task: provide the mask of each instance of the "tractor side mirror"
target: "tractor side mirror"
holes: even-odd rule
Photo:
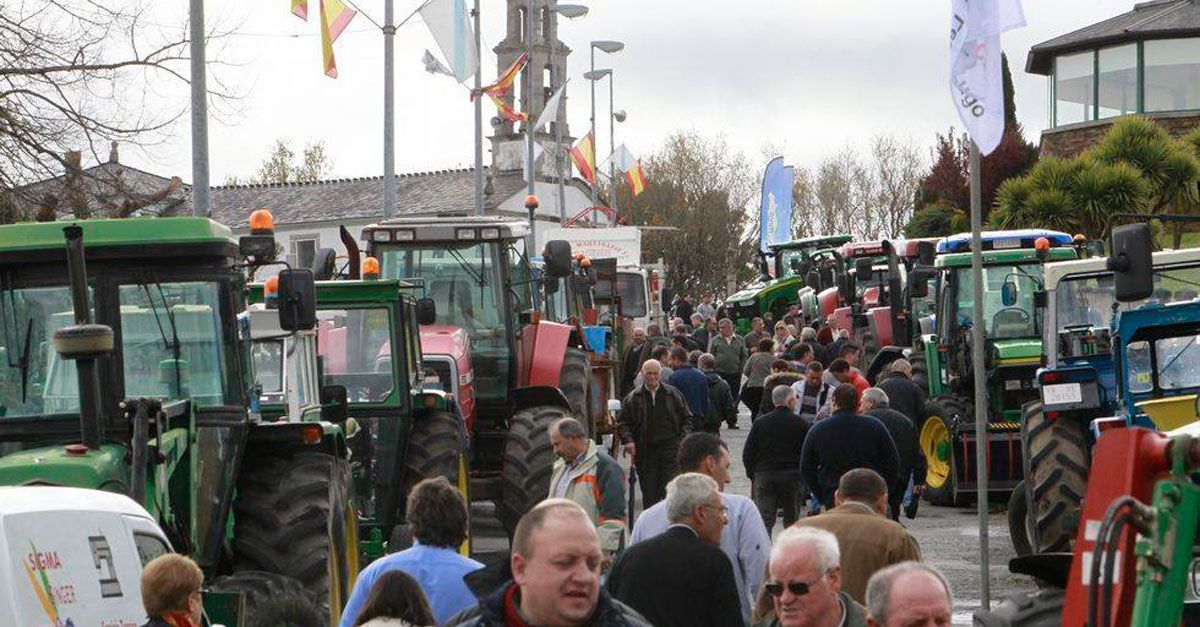
[[[819,284],[821,279],[819,271],[812,269],[807,272],[805,281],[806,285],[810,286],[816,289]]]
[[[1002,302],[1005,307],[1013,307],[1017,302],[1017,286],[1014,280],[1009,279],[1004,282],[1001,291]]]
[[[933,266],[936,254],[936,247],[935,243],[927,241],[917,242],[917,247],[918,263],[927,266]]]
[[[870,278],[873,272],[873,261],[869,258],[860,258],[855,261],[855,275],[857,280],[866,280]]]
[[[564,240],[552,240],[547,242],[543,250],[544,272],[547,276],[562,278],[572,275],[572,253],[570,243]]]
[[[254,263],[263,264],[275,261],[276,247],[275,239],[273,234],[256,234],[244,235],[239,238],[239,253],[244,258],[252,258]]]
[[[316,325],[316,301],[314,276],[310,269],[290,268],[279,272],[279,323],[282,330],[290,332],[313,329]]]
[[[346,387],[342,385],[327,385],[322,387],[320,391],[321,411],[321,420],[336,424],[344,424],[348,418],[348,395]]]
[[[837,276],[837,286],[839,297],[844,303],[849,304],[855,301],[855,291],[854,278],[842,273]]]
[[[336,272],[336,250],[329,248],[322,248],[317,250],[311,267],[315,280],[329,280],[333,279]]]
[[[435,301],[431,298],[426,297],[417,300],[415,304],[415,312],[418,325],[431,325],[435,323],[437,315]]]
[[[923,268],[916,268],[907,276],[909,296],[913,298],[926,298],[929,293],[929,280],[934,276],[930,270]]]
[[[1115,298],[1120,302],[1130,302],[1145,299],[1153,293],[1152,257],[1152,245],[1150,226],[1146,223],[1138,223],[1114,227],[1111,236],[1111,253],[1106,268],[1114,272]]]

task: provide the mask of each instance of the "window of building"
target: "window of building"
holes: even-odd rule
[[[1200,39],[1168,39],[1164,40],[1152,40],[1144,42],[1144,54],[1145,108],[1146,112],[1191,110],[1200,108]]]
[[[1099,119],[1128,114],[1137,112],[1137,44],[1130,44],[1098,50],[1099,71],[1098,80],[1098,89]]]
[[[1093,50],[1081,53],[1058,56],[1055,61],[1054,80],[1055,115],[1055,126],[1094,120],[1094,74],[1095,54]]]

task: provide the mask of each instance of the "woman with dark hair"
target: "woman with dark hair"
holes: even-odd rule
[[[354,624],[361,627],[427,627],[435,625],[434,617],[420,586],[414,578],[401,570],[391,570],[380,576],[371,588],[365,604]]]

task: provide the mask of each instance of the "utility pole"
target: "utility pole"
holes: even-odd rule
[[[383,218],[388,219],[394,217],[396,205],[394,146],[394,41],[396,29],[394,22],[394,0],[385,0],[385,20],[383,29],[384,49],[384,127],[383,131],[384,151],[384,175],[383,179],[384,191]]]
[[[559,122],[564,108],[560,101],[559,107],[554,121],[556,142],[555,146],[556,162],[558,204],[560,217],[560,225],[566,221],[564,167],[563,125]],[[551,41],[551,89],[554,93],[556,82],[560,90],[564,79],[557,70],[557,49],[558,39],[557,28],[558,16],[555,12],[553,19],[554,26]]]
[[[981,600],[983,612],[990,610],[990,580],[988,527],[987,523],[988,509],[988,438],[987,434],[988,410],[985,374],[983,308],[983,286],[981,228],[981,192],[980,151],[973,138],[970,143],[969,165],[972,239],[973,314],[972,335],[972,368],[974,384],[975,427],[977,480],[977,501],[979,529],[981,570]]]
[[[533,88],[532,72],[536,69],[533,64],[534,60],[534,0],[528,0],[526,19],[526,47],[527,59],[524,78],[525,84],[524,94],[526,119],[523,123],[524,130],[526,135],[526,163],[528,174],[528,184],[527,193],[530,197],[536,195],[535,182],[536,177],[534,169],[534,143]],[[531,233],[534,229],[533,214],[531,210],[530,219],[530,225]]]
[[[191,129],[192,149],[192,212],[194,216],[207,217],[211,215],[209,192],[209,181],[207,113],[206,61],[205,42],[206,37],[203,0],[190,0],[189,24],[190,36]]]
[[[477,62],[474,83],[474,117],[475,139],[474,154],[475,158],[474,181],[475,191],[474,195],[475,215],[480,216],[484,215],[484,189],[482,111],[481,80],[482,60],[480,25],[480,0],[474,0],[474,6],[472,11]]]
[[[610,151],[609,164],[610,188],[610,195],[609,204],[612,211],[611,226],[615,227],[617,223],[617,183],[615,177],[615,165],[612,156],[615,152],[615,127],[616,121],[614,103],[614,88],[615,73],[610,71],[609,75],[610,93],[610,142],[609,147]]]
[[[596,154],[596,123],[595,80],[589,80],[590,86],[590,131],[592,139],[592,144],[593,154]],[[598,186],[597,173],[593,172],[593,183],[591,187],[591,203],[592,207],[596,207],[598,203]],[[595,45],[594,43],[589,46],[590,58],[590,72],[594,74],[595,70]]]

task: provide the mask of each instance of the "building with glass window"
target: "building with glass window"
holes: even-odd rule
[[[1200,3],[1193,0],[1155,0],[1137,4],[1128,12],[1036,45],[1028,55],[1026,71],[1048,77],[1048,119],[1051,126],[1042,132],[1041,149],[1043,155],[1073,156],[1097,142],[1107,131],[1114,118],[1129,114],[1143,114],[1156,120],[1176,137],[1200,125]]]

